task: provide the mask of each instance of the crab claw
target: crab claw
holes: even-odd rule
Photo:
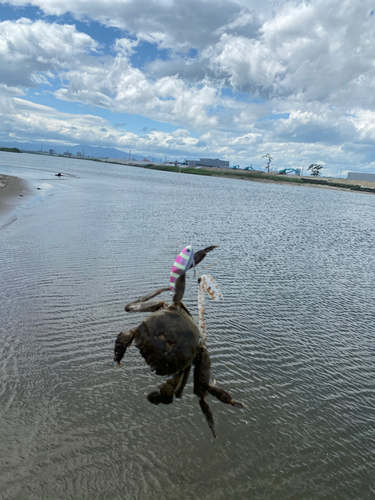
[[[196,252],[195,251],[194,258],[194,265],[196,265],[198,264],[204,259],[208,252],[210,252],[216,248],[220,247],[217,245],[213,245],[215,246],[210,246]],[[194,266],[193,265],[193,264],[192,264],[189,269]]]

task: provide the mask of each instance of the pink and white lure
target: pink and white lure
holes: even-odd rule
[[[177,256],[172,268],[170,275],[170,287],[171,291],[175,291],[175,286],[178,278],[181,276],[194,265],[194,251],[191,244],[183,249],[181,253]]]

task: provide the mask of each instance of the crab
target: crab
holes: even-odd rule
[[[194,365],[194,394],[198,397],[201,409],[214,436],[216,438],[213,416],[209,406],[205,399],[208,393],[225,403],[237,407],[246,407],[242,403],[235,401],[230,394],[214,384],[210,384],[210,360],[208,352],[205,346],[205,334],[197,325],[192,316],[182,301],[185,289],[185,273],[176,282],[172,305],[163,301],[152,299],[170,288],[162,288],[148,294],[125,306],[126,312],[153,312],[140,325],[119,334],[115,342],[114,359],[119,366],[128,346],[134,341],[145,361],[157,375],[171,377],[156,390],[147,395],[147,400],[156,405],[161,404],[172,404],[174,397],[181,398],[183,391],[188,380],[192,365]],[[212,251],[217,246],[211,246],[195,253],[194,258],[195,265],[202,261],[208,252]]]

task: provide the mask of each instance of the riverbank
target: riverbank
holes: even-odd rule
[[[177,166],[165,164],[156,164],[126,160],[111,159],[102,161],[108,163],[115,163],[130,166],[155,170],[195,175],[228,178],[248,181],[298,186],[313,187],[324,189],[332,189],[337,190],[362,192],[375,194],[375,182],[344,179],[328,177],[321,177],[317,178],[312,176],[284,175],[273,172],[268,173],[260,171],[249,171],[237,169],[227,169],[215,167],[193,167]]]
[[[156,170],[179,172],[188,174],[230,178],[256,182],[283,184],[298,186],[314,187],[326,189],[333,189],[337,190],[362,192],[375,194],[375,182],[353,180],[323,177],[316,178],[311,176],[283,175],[275,173],[268,173],[257,171],[233,170],[214,167],[194,168],[181,168],[173,166],[165,166],[147,165],[143,168],[150,168]]]
[[[0,215],[8,208],[12,206],[19,197],[23,197],[25,192],[27,188],[26,182],[19,178],[14,176],[4,175],[6,174],[0,174]]]
[[[256,182],[298,186],[313,187],[323,189],[332,189],[337,190],[362,192],[371,194],[375,194],[375,182],[344,179],[332,177],[322,177],[304,176],[281,174],[272,171],[269,173],[260,171],[211,167],[194,167],[160,163],[150,163],[146,160],[141,161],[120,159],[116,158],[108,158],[70,157],[74,160],[84,160],[102,163],[117,164],[127,166],[178,173],[227,178]]]

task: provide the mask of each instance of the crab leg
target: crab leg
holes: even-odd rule
[[[145,302],[134,302],[125,306],[125,310],[128,312],[152,312],[156,311],[160,309],[166,304],[164,301],[154,300],[149,300]]]
[[[209,383],[210,375],[210,360],[208,352],[205,347],[201,347],[199,355],[195,364],[194,377],[194,392],[200,399],[199,403],[203,413],[212,432],[215,438],[214,421],[213,416],[208,404],[205,400],[208,392],[224,403],[237,407],[246,407],[245,405],[234,400],[232,396],[227,392]]]
[[[190,370],[191,368],[189,365],[182,373],[181,380],[178,386],[175,391],[175,394],[176,398],[180,398],[182,397],[182,393],[184,389],[190,374]]]
[[[117,363],[119,367],[121,367],[120,362],[125,354],[126,350],[131,344],[134,338],[135,334],[137,330],[137,327],[132,329],[125,332],[121,332],[117,337],[115,343],[114,353],[115,353],[114,359]]]
[[[215,433],[213,415],[208,404],[203,397],[203,398],[200,399],[199,403],[202,411],[212,432],[214,437],[216,438],[217,437]]]
[[[207,386],[209,385],[210,365],[210,361],[208,353],[206,349],[203,346],[200,351],[200,354],[195,364],[194,375],[194,394],[200,398],[199,403],[202,411],[213,434],[216,439],[213,415],[208,404],[205,400],[207,393]]]
[[[169,287],[167,288],[162,288],[141,297],[130,303],[125,306],[125,311],[130,312],[148,311],[152,312],[162,307],[163,306],[157,307],[155,310],[153,307],[157,304],[164,304],[164,301],[151,301],[149,305],[147,303],[151,299],[157,295],[161,294],[162,292],[169,291]],[[147,309],[151,305],[152,309]],[[141,307],[145,307],[144,309]]]
[[[182,300],[184,294],[185,288],[186,278],[186,274],[182,274],[178,279],[175,286],[175,292],[173,298],[173,304],[176,305]]]
[[[156,405],[160,403],[167,404],[171,404],[173,401],[173,396],[180,383],[182,372],[169,379],[163,384],[160,386],[159,390],[154,391],[148,394],[147,399],[152,403]]]
[[[239,408],[246,408],[246,405],[240,402],[235,401],[231,395],[226,391],[213,385],[208,385],[207,389],[210,394],[214,396],[222,402]]]

